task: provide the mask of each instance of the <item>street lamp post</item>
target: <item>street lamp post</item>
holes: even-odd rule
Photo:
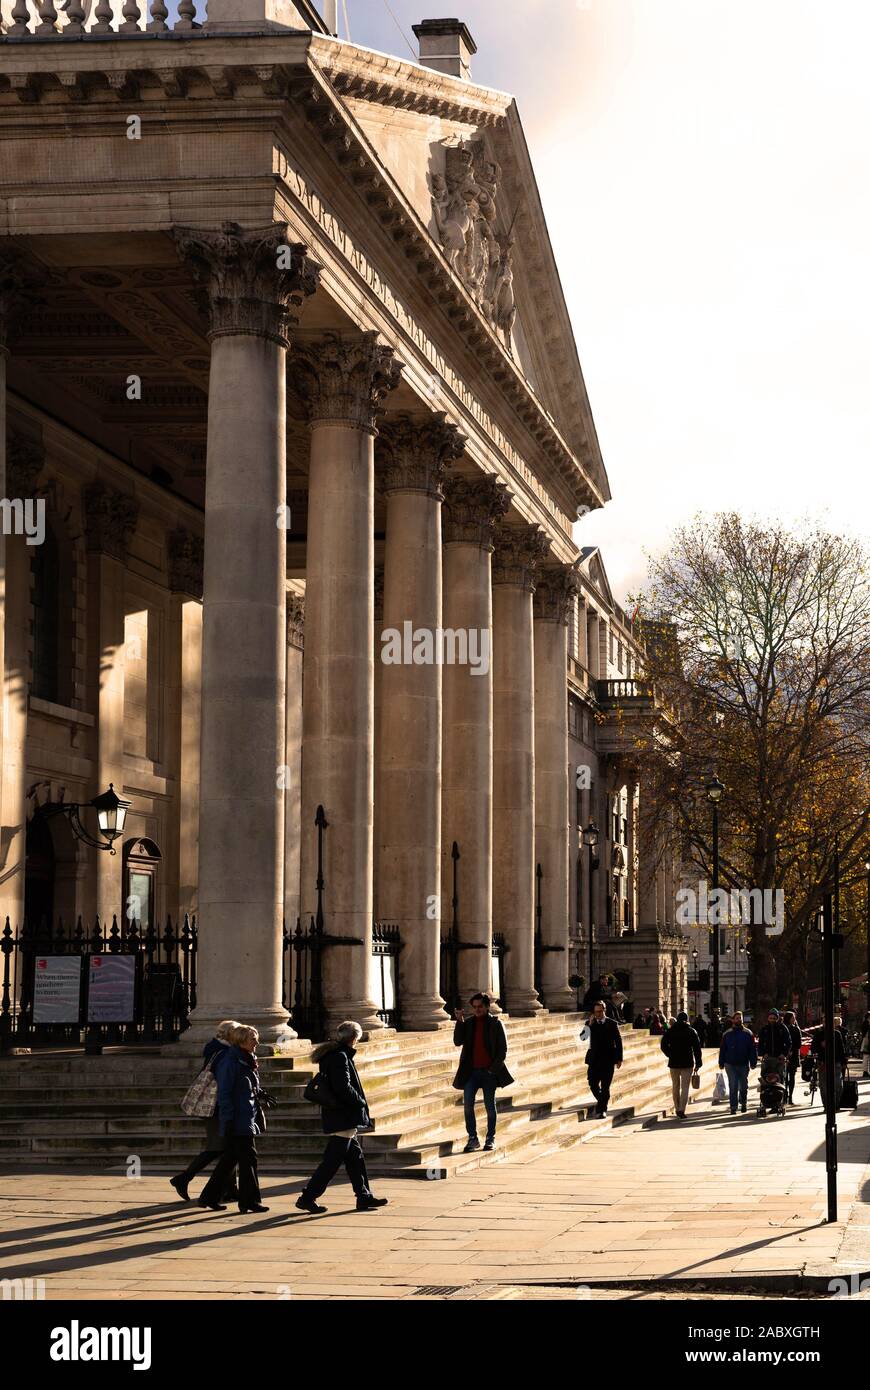
[[[698,968],[699,953],[697,948],[693,948],[691,953],[693,961],[694,1005],[694,1013],[697,1018],[699,1011]]]
[[[593,873],[597,863],[595,852],[599,839],[599,832],[597,827],[591,819],[583,833],[583,841],[589,851],[589,911],[588,934],[588,987],[591,987],[594,974],[594,932],[593,925],[594,903]]]
[[[719,887],[719,836],[718,807],[724,795],[725,788],[722,782],[715,775],[706,786],[706,793],[712,808],[712,861],[713,891],[715,895]],[[713,935],[713,976],[710,1006],[712,1015],[713,1009],[719,1005],[719,976],[720,964],[719,909],[717,896],[715,915],[716,919]]]

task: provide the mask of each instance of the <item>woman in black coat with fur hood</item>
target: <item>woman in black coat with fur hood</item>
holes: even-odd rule
[[[362,1036],[362,1029],[355,1021],[345,1021],[338,1026],[335,1040],[320,1045],[312,1052],[312,1060],[317,1063],[327,1092],[328,1103],[322,1106],[323,1130],[329,1137],[322,1161],[295,1203],[298,1208],[314,1215],[327,1212],[317,1201],[343,1163],[355,1192],[357,1210],[369,1211],[387,1204],[387,1199],[374,1197],[370,1190],[364,1155],[356,1133],[372,1127],[365,1094],[353,1060],[355,1053],[354,1043]]]

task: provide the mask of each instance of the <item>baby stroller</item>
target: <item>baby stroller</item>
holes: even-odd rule
[[[757,1114],[762,1117],[769,1113],[782,1117],[786,1112],[787,1087],[786,1082],[786,1059],[770,1056],[762,1060],[759,1084],[759,1104]]]

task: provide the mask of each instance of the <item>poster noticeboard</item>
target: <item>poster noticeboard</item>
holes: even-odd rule
[[[87,1022],[92,1023],[128,1023],[134,1021],[135,996],[135,957],[130,955],[93,954],[89,958]]]
[[[33,1024],[66,1023],[78,1023],[80,1015],[81,956],[39,956],[35,956],[33,1007]]]

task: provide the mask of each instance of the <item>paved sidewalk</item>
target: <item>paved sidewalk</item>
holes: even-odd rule
[[[818,1106],[793,1110],[783,1119],[731,1115],[706,1101],[691,1106],[687,1121],[661,1120],[644,1129],[637,1121],[549,1156],[499,1165],[448,1182],[389,1181],[377,1187],[391,1204],[377,1213],[355,1213],[349,1186],[337,1183],[327,1194],[328,1216],[304,1217],[293,1206],[301,1181],[267,1176],[262,1184],[269,1214],[212,1213],[174,1199],[165,1177],[82,1176],[76,1173],[3,1175],[0,1187],[0,1278],[43,1278],[46,1298],[350,1298],[354,1299],[620,1297],[611,1290],[594,1291],[596,1281],[655,1282],[646,1296],[662,1296],[658,1280],[678,1280],[690,1295],[696,1282],[738,1280],[755,1294],[785,1292],[799,1274],[822,1282],[836,1276],[870,1275],[870,1084],[864,1082],[858,1111],[840,1114],[840,1223],[825,1225],[824,1120]]]

